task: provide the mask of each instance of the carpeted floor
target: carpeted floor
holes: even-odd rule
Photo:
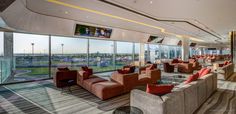
[[[61,89],[56,88],[53,84],[51,80],[43,81],[27,83],[16,84],[4,86],[0,86],[0,113],[10,113],[23,114],[27,113],[38,114],[46,114],[50,113],[57,114],[70,114],[74,113],[81,114],[112,114],[113,110],[120,106],[129,105],[129,94],[122,95],[105,101],[102,101],[92,94],[78,86],[74,86],[70,89],[72,89],[72,93],[70,93],[65,89],[63,93],[61,93]],[[236,72],[230,79],[229,81],[218,80],[218,91],[213,94],[195,113],[196,114],[236,114],[236,98],[235,94],[236,86]],[[168,77],[173,75],[164,73],[162,74]],[[179,73],[175,75],[180,75]],[[187,76],[187,74],[184,75]]]

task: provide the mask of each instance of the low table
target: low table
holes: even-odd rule
[[[114,114],[143,114],[143,111],[140,109],[136,107],[130,106],[124,106],[120,107],[114,110],[113,113]]]
[[[173,76],[169,76],[161,77],[163,78],[159,81],[157,82],[160,84],[169,84],[178,85],[186,80],[186,77],[181,75],[177,75]]]
[[[59,81],[65,85],[63,88],[62,86],[62,90],[61,93],[63,93],[63,89],[66,87],[67,87],[70,93],[72,93],[71,88],[71,86],[75,85],[75,80],[67,79],[69,80],[61,80]]]

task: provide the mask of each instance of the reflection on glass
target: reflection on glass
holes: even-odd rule
[[[4,48],[4,44],[3,41],[4,43],[3,37],[4,39],[3,32],[0,32],[0,59],[3,55]]]
[[[156,60],[160,59],[160,52],[159,45],[149,44],[150,57],[150,61],[154,63],[155,63]]]
[[[175,55],[175,48],[177,48],[173,46],[169,46],[169,59],[173,59],[176,58]]]
[[[99,72],[112,70],[116,69],[114,67],[113,57],[114,53],[114,41],[97,40],[89,40],[89,66],[93,68],[94,72]]]
[[[161,59],[168,59],[169,57],[169,51],[168,46],[161,45]]]
[[[51,62],[52,68],[51,68],[53,76],[55,73],[58,67],[67,67],[72,70],[79,70],[80,67],[86,65],[87,65],[87,46],[88,40],[86,39],[80,39],[76,38],[64,37],[52,36],[51,39]]]
[[[32,80],[44,78],[48,78],[49,76],[49,69],[48,65],[49,61],[48,62],[49,54],[49,37],[47,36],[42,35],[24,34],[19,33],[15,33],[13,34],[14,40],[13,39],[14,51],[14,59],[15,57],[14,63],[15,61],[14,81],[19,81]]]
[[[134,57],[134,61],[139,61],[140,49],[140,43],[135,43],[134,46],[135,44],[134,51],[135,49]]]
[[[126,65],[130,64],[133,60],[133,43],[125,42],[117,42],[117,48],[116,63],[116,68],[118,69],[125,65]]]

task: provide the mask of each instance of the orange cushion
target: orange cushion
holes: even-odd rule
[[[174,85],[161,85],[151,84],[147,84],[146,91],[146,93],[149,93],[157,95],[163,95],[171,92],[171,91],[174,87]]]
[[[196,81],[198,79],[199,75],[199,73],[195,73],[197,74],[194,74],[187,79],[184,83],[187,84],[193,82],[191,81]]]
[[[206,69],[201,73],[202,74],[198,76],[201,77],[205,76],[205,75],[210,73],[211,71],[211,69],[207,69],[209,68]]]

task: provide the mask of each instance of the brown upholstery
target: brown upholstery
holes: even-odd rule
[[[124,91],[127,92],[131,90],[137,85],[138,79],[138,75],[137,73],[123,74],[119,74],[118,72],[114,72],[111,77],[111,80],[118,83],[122,85],[124,85]]]
[[[104,81],[108,81],[102,78],[96,77],[92,77],[94,78],[90,78],[83,81],[84,88],[88,90],[89,91],[91,91],[91,88],[94,83],[103,82]]]
[[[181,63],[179,64],[178,65],[178,72],[183,73],[193,73],[193,64],[191,63]]]
[[[172,65],[171,65],[167,62],[165,63],[163,63],[164,71],[165,72],[171,73],[174,72],[174,67],[176,66]]]
[[[157,64],[147,64],[146,66],[142,67],[139,68],[139,74],[147,73],[146,72],[147,69],[152,70],[157,68]],[[152,67],[151,69],[149,68]]]
[[[71,70],[67,71],[57,71],[55,76],[53,78],[54,85],[57,87],[64,87],[65,86],[64,83],[61,83],[62,80],[72,80],[76,81],[77,77],[77,71],[75,70]]]
[[[140,74],[139,76],[138,85],[145,85],[149,83],[156,83],[158,79],[159,81],[161,78],[161,73],[160,69],[155,69],[153,70],[149,70],[144,74]]]
[[[102,82],[96,83],[92,85],[92,93],[96,95],[98,97],[103,100],[108,99],[112,97],[120,95],[124,93],[124,86],[118,83],[110,81],[106,81]]]

